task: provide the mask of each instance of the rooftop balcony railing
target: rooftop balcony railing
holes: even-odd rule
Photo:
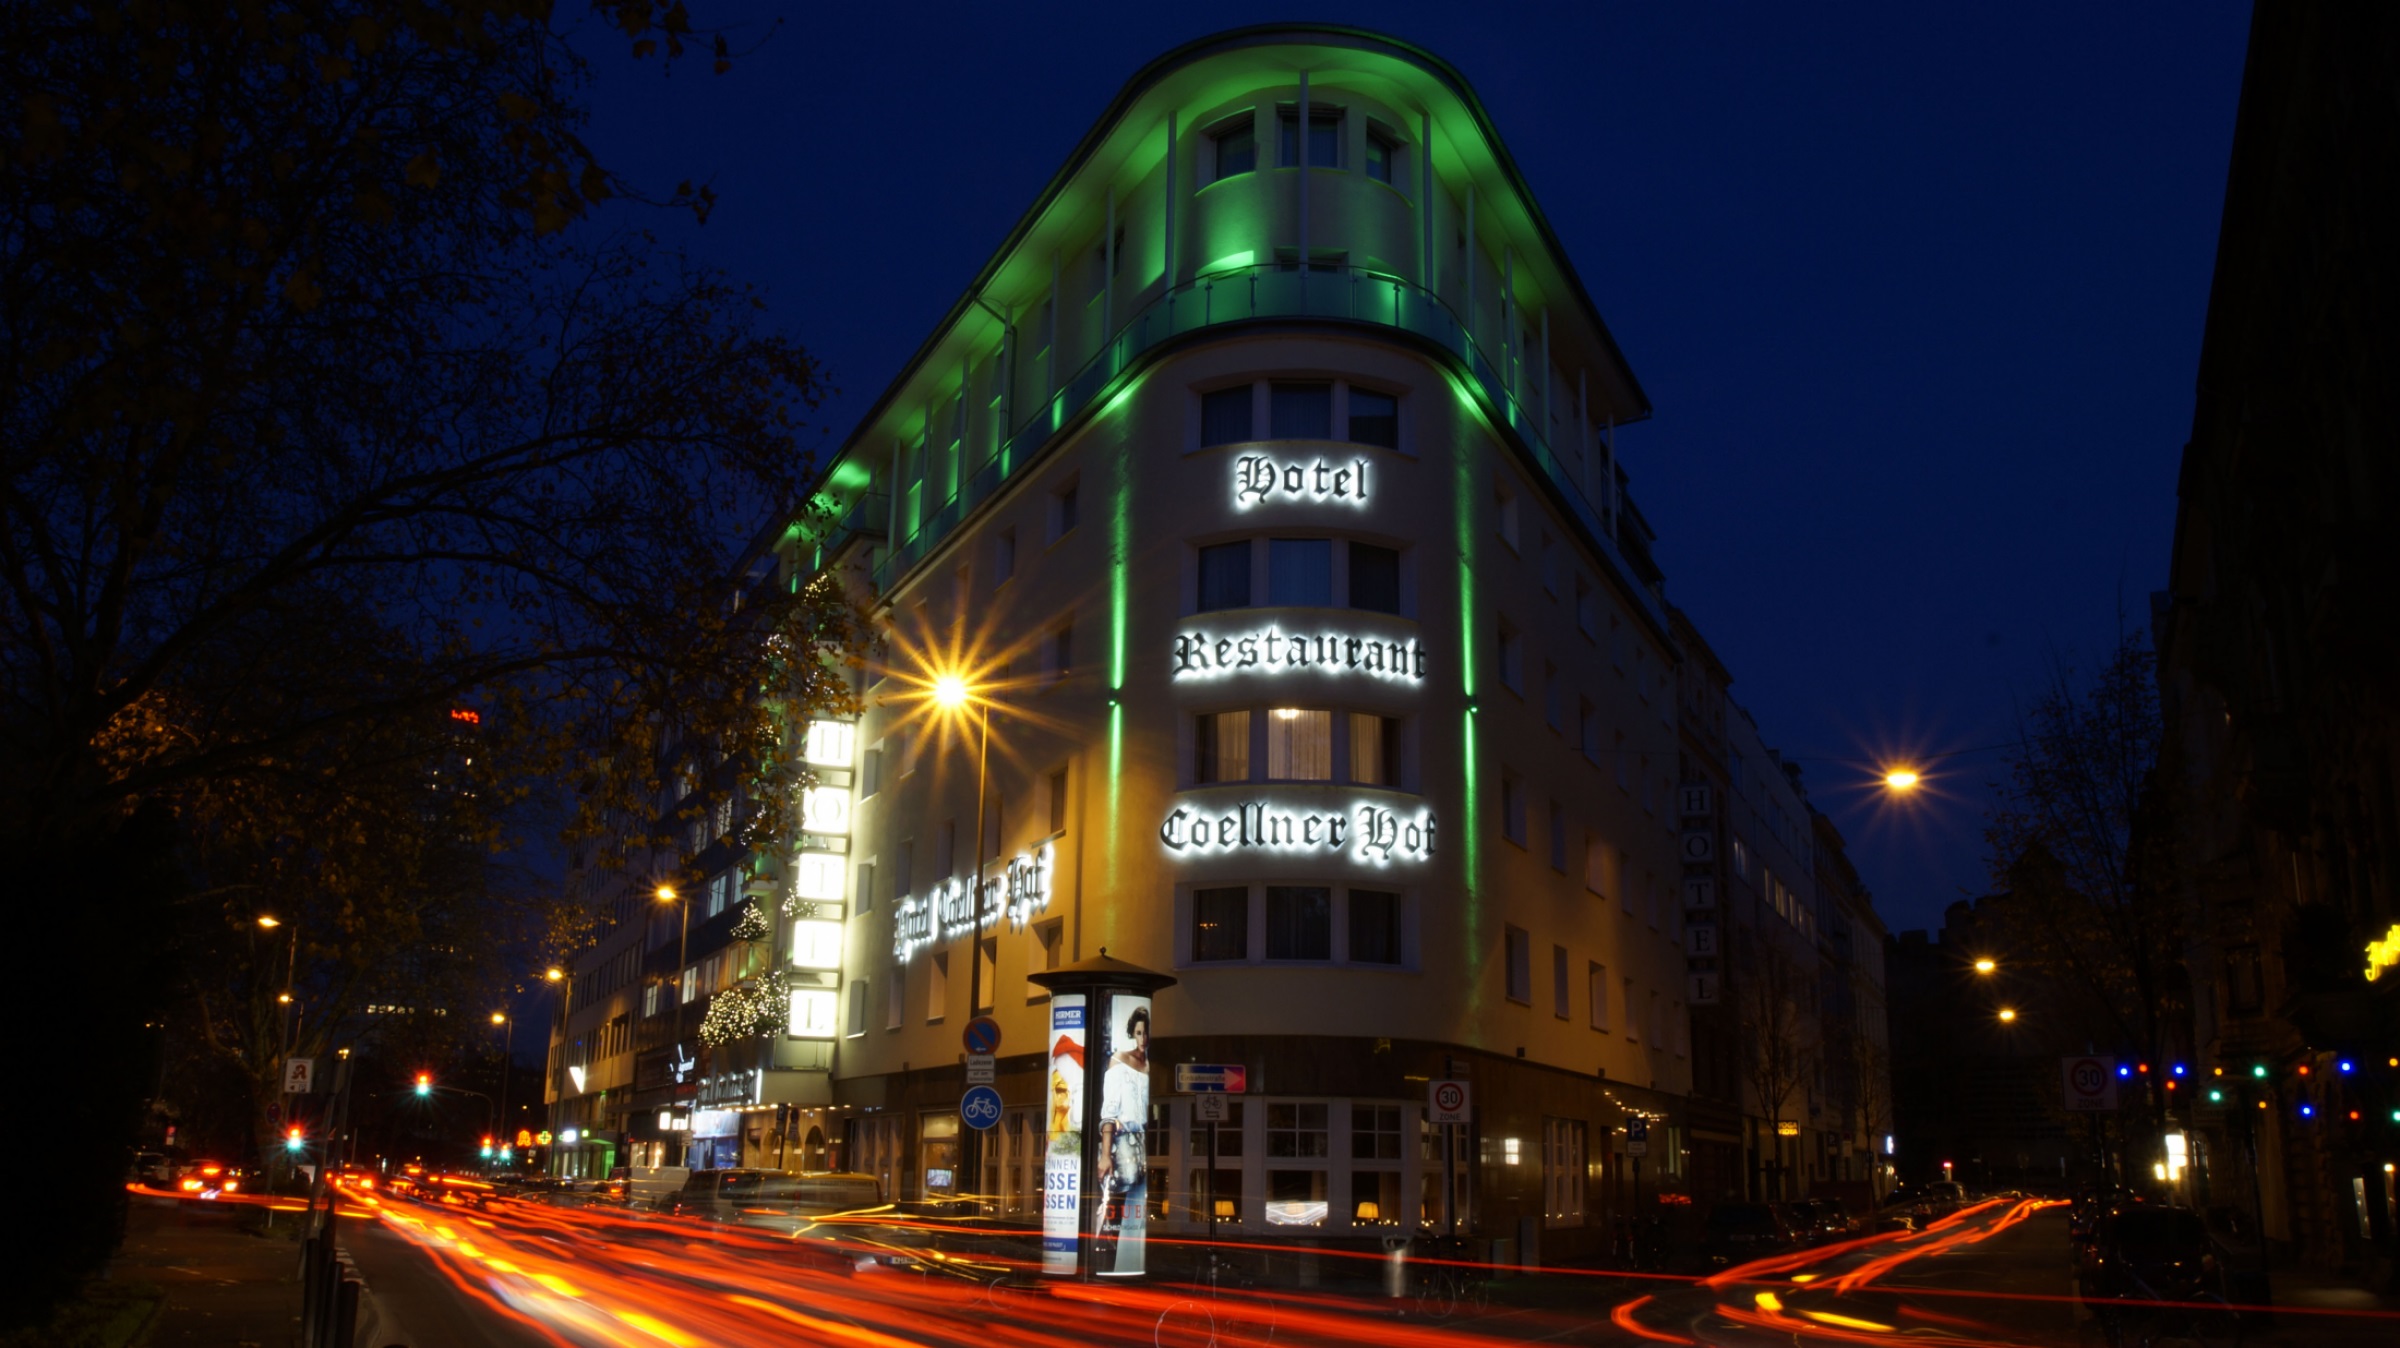
[[[1286,268],[1269,266],[1217,272],[1173,289],[1153,300],[1038,407],[969,477],[962,489],[893,541],[873,577],[883,592],[958,527],[972,510],[1036,461],[1053,438],[1154,349],[1174,339],[1212,328],[1273,319],[1320,319],[1400,330],[1451,353],[1463,382],[1494,420],[1506,424],[1525,446],[1595,547],[1623,576],[1656,620],[1665,623],[1657,599],[1543,432],[1539,412],[1523,405],[1493,359],[1451,308],[1432,291],[1388,274],[1353,268]],[[855,508],[843,526],[875,531],[883,522],[863,520]]]

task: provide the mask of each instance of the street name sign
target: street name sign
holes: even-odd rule
[[[1175,1085],[1178,1092],[1195,1094],[1216,1092],[1239,1094],[1246,1092],[1246,1067],[1241,1065],[1182,1063],[1175,1066]]]
[[[2072,1112],[2112,1110],[2118,1108],[2115,1060],[2111,1057],[2083,1056],[2062,1059],[2063,1097],[2065,1110]]]
[[[1429,1110],[1427,1122],[1434,1124],[1465,1124],[1470,1121],[1472,1109],[1470,1083],[1463,1080],[1445,1079],[1430,1082],[1428,1092]]]

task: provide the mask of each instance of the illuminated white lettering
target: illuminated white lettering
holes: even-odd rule
[[[1367,505],[1370,476],[1369,462],[1363,458],[1338,463],[1321,459],[1280,462],[1265,455],[1238,456],[1233,463],[1234,504],[1241,510],[1281,497],[1300,501],[1341,503],[1361,507]]]
[[[1344,814],[1280,808],[1274,801],[1243,801],[1220,812],[1179,806],[1165,816],[1159,830],[1160,841],[1169,853],[1177,855],[1258,851],[1350,856],[1353,860],[1378,865],[1423,863],[1434,857],[1435,821],[1429,810],[1407,816],[1380,803],[1361,801]]]

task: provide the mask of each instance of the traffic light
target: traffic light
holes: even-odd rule
[[[415,1077],[415,1094],[421,1097],[429,1096],[432,1088],[431,1074],[427,1072],[419,1072]]]
[[[304,1147],[305,1139],[304,1128],[294,1125],[287,1130],[287,1148],[294,1151],[300,1150]]]
[[[2265,1079],[2269,1074],[2269,1069],[2265,1063],[2257,1063],[2253,1065],[2251,1073],[2254,1079]]]

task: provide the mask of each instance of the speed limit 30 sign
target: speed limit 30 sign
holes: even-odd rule
[[[2063,1096],[2064,1108],[2069,1112],[2113,1110],[2117,1107],[2117,1084],[2115,1060],[2109,1057],[2082,1056],[2062,1059]]]
[[[1465,1080],[1445,1079],[1430,1082],[1428,1097],[1428,1122],[1434,1124],[1465,1124],[1471,1120],[1471,1085]]]

